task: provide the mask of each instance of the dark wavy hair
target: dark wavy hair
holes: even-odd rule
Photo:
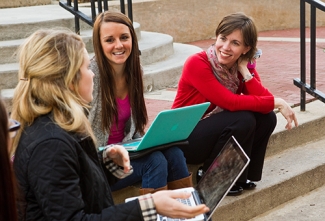
[[[236,30],[240,30],[243,36],[243,38],[245,46],[250,46],[251,48],[245,55],[241,55],[245,58],[252,60],[254,55],[255,55],[257,43],[257,29],[252,19],[241,12],[237,12],[226,16],[222,19],[217,28],[215,32],[217,38],[221,33],[221,35],[226,36],[230,34],[234,31]]]
[[[144,97],[143,79],[143,75],[140,63],[140,54],[137,37],[131,21],[127,16],[119,12],[105,11],[97,16],[94,24],[93,33],[93,44],[95,55],[99,70],[100,78],[100,87],[102,107],[101,117],[102,121],[102,129],[105,131],[110,132],[110,128],[114,121],[118,120],[118,110],[115,95],[115,90],[116,90],[113,72],[113,69],[109,63],[103,51],[100,39],[100,31],[103,23],[112,22],[123,24],[129,28],[132,39],[132,48],[131,53],[126,62],[125,70],[127,74],[126,78],[126,82],[128,86],[129,96],[133,119],[135,123],[136,131],[144,135],[144,129],[148,119]]]
[[[16,221],[17,220],[16,197],[15,199],[16,186],[13,173],[12,168],[9,157],[8,149],[9,139],[9,134],[8,125],[9,127],[8,118],[8,113],[3,102],[0,97],[0,172],[1,176],[0,183],[0,220]]]

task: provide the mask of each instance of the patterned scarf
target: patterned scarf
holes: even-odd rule
[[[216,53],[215,46],[214,44],[207,49],[206,53],[212,69],[215,76],[220,83],[229,90],[235,94],[237,90],[240,82],[237,76],[238,70],[238,66],[237,61],[234,65],[234,66],[229,69],[224,65],[219,63]],[[220,112],[224,110],[220,106],[216,106],[212,111],[204,117],[208,117],[212,115]]]

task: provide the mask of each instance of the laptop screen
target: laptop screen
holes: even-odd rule
[[[210,209],[209,214],[205,214],[209,217],[214,211],[239,177],[249,163],[249,159],[238,143],[233,136],[226,143],[223,148],[205,173],[195,189],[196,189],[200,197],[204,202]]]

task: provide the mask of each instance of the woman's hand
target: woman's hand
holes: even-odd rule
[[[274,100],[275,104],[275,108],[278,108],[280,112],[284,117],[287,121],[285,128],[289,130],[292,129],[292,124],[293,122],[296,127],[298,126],[298,122],[294,111],[293,110],[287,103],[287,102],[280,98],[275,98]]]
[[[243,59],[241,56],[238,60],[238,70],[242,76],[244,78],[242,79],[247,79],[247,81],[251,79],[252,77],[252,76],[247,66],[248,64],[248,59]]]
[[[114,145],[112,146],[111,146],[106,149],[106,153],[109,158],[113,160],[114,163],[124,168],[124,172],[127,173],[130,171],[130,161],[128,151],[122,146],[118,145]]]
[[[206,205],[202,204],[197,206],[189,206],[177,201],[176,199],[178,198],[182,199],[186,199],[190,197],[191,195],[190,193],[174,191],[159,191],[153,194],[152,195],[153,199],[156,209],[157,213],[168,217],[175,218],[192,218],[200,214],[201,214],[205,213],[209,211],[209,209]]]

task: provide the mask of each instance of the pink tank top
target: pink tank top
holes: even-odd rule
[[[131,114],[130,104],[128,95],[123,99],[116,98],[118,109],[118,129],[116,123],[114,122],[111,127],[111,131],[107,144],[112,144],[117,143],[122,141],[124,137],[124,131],[125,125],[129,118],[130,118]]]

